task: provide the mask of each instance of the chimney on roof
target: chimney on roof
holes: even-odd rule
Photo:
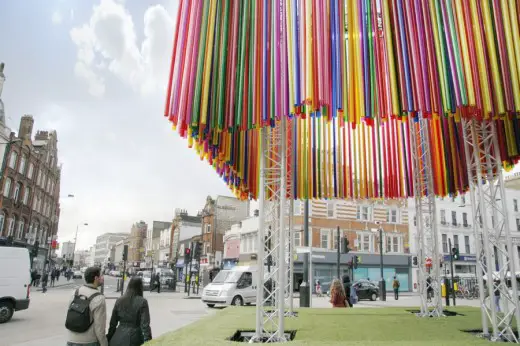
[[[27,115],[23,115],[20,121],[20,124],[18,133],[18,137],[22,139],[23,140],[31,140],[34,121],[33,116],[31,115],[25,114]]]

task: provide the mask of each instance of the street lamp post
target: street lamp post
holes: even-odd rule
[[[379,221],[375,223],[378,224],[379,239],[380,259],[380,275],[381,275],[379,288],[380,286],[380,296],[382,301],[386,301],[386,283],[384,277],[384,267],[383,246],[383,229],[381,224]]]
[[[78,232],[79,230],[79,226],[82,224],[78,224],[77,227],[74,240],[75,239],[74,243],[72,256],[73,258],[72,263],[72,267],[74,264],[74,256],[76,248]],[[88,226],[88,223],[84,223],[81,225],[85,226]]]

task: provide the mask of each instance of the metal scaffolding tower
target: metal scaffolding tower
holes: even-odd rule
[[[286,120],[283,116],[280,124],[274,127],[262,129],[262,151],[260,167],[259,219],[258,244],[258,265],[259,284],[257,288],[256,323],[255,335],[249,342],[281,342],[286,341],[284,330],[285,304],[286,261],[285,254],[286,247],[285,240],[285,227],[286,217],[280,217],[285,215],[287,180],[285,141],[286,133]],[[267,264],[267,273],[264,269]]]
[[[476,240],[477,259],[478,263],[476,276],[479,282],[483,335],[494,341],[506,340],[512,342],[519,342],[513,331],[513,318],[516,318],[516,328],[520,331],[520,315],[518,293],[513,256],[513,247],[511,238],[500,154],[495,123],[492,119],[481,121],[462,119],[463,133],[466,161],[468,170],[472,209],[473,213],[473,224]],[[509,275],[511,279],[511,292],[506,284]],[[494,298],[496,292],[501,295],[497,305]],[[491,325],[492,331],[489,330],[488,321]]]
[[[418,253],[419,277],[418,281],[421,300],[421,310],[418,316],[427,317],[438,317],[443,316],[443,311],[440,284],[440,261],[438,247],[438,235],[437,231],[435,195],[433,185],[433,179],[429,133],[429,121],[420,114],[416,118],[409,121],[411,141],[411,149],[413,157],[413,176],[417,229],[416,246]],[[432,264],[427,269],[427,263]]]
[[[293,137],[291,136],[286,138],[286,150],[285,150],[287,161],[292,163],[287,166],[287,172],[286,176],[287,182],[286,186],[288,203],[286,211],[288,227],[287,227],[285,243],[286,263],[286,274],[285,295],[285,303],[287,310],[284,314],[288,317],[294,317],[293,290],[294,292],[294,278],[293,274],[294,268],[294,256],[295,252],[294,247],[294,222],[293,218],[294,214],[294,205],[293,182],[294,180],[292,167],[295,167],[295,158],[293,154]],[[295,130],[295,119],[293,118],[287,120],[287,129],[291,129],[290,135],[293,135]]]

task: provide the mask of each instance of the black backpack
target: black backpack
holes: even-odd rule
[[[79,287],[75,293],[74,298],[70,305],[67,313],[65,325],[68,330],[78,333],[84,333],[89,329],[93,322],[90,315],[90,307],[89,307],[91,300],[102,293],[97,292],[93,294],[89,297],[83,295],[79,295]]]

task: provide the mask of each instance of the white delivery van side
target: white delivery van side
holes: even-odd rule
[[[240,305],[256,303],[257,277],[257,266],[238,266],[228,270],[224,270],[220,271],[213,281],[204,288],[202,295],[201,300],[210,307],[217,305]]]
[[[30,262],[29,251],[25,248],[10,247],[0,246],[0,323],[4,323],[10,320],[13,315],[14,311],[24,310],[29,308],[30,282]]]

